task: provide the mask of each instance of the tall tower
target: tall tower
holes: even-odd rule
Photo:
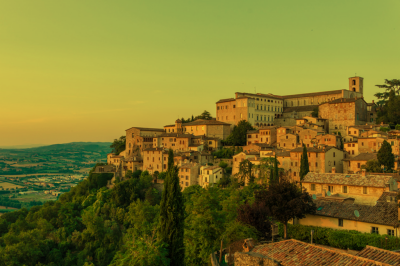
[[[364,78],[355,76],[356,77],[350,77],[349,80],[349,90],[353,92],[357,92],[361,93],[362,96],[363,94],[363,79]]]

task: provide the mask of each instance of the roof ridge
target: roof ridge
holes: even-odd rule
[[[300,243],[304,245],[309,245],[313,247],[328,251],[335,254],[341,254],[352,258],[364,260],[363,261],[374,263],[378,265],[386,266],[390,266],[390,264],[380,262],[369,259],[362,257],[358,256],[343,252],[339,252],[325,247],[314,245],[316,244],[311,244],[301,241],[294,239],[288,239],[293,241],[291,242],[296,242]],[[287,242],[287,240],[278,242],[277,243],[283,242]]]

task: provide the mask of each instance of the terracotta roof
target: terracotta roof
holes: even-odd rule
[[[387,191],[383,192],[379,199],[378,198],[377,202],[387,202],[387,200],[390,200],[390,197],[396,197],[398,192],[396,191]]]
[[[260,254],[277,261],[283,266],[288,265],[292,266],[303,265],[350,265],[354,266],[375,265],[383,265],[367,259],[331,249],[310,244],[291,239],[269,244],[257,246],[253,248],[252,252]]]
[[[346,161],[363,161],[376,160],[377,158],[377,153],[360,153],[360,154],[352,158],[344,159]]]
[[[381,249],[367,245],[363,250],[358,253],[357,252],[357,256],[384,263],[397,266],[400,265],[400,253],[395,252]]]
[[[231,101],[235,101],[235,99],[233,98],[228,98],[226,99],[222,99],[216,102],[217,103],[227,102]]]
[[[300,94],[289,95],[281,96],[285,99],[290,98],[295,98],[308,96],[317,96],[322,95],[337,94],[342,93],[342,90],[335,90],[331,91],[327,91],[319,92],[308,93]]]
[[[276,156],[279,157],[290,157],[290,152],[288,151],[282,151],[280,152],[276,152]]]
[[[256,151],[251,150],[251,151],[246,152],[245,150],[245,154],[247,155],[258,155],[261,153]]]
[[[153,131],[160,132],[164,132],[164,129],[152,128],[148,128],[136,127],[132,127],[126,130],[126,131],[133,128],[138,129],[142,131]]]
[[[364,222],[378,224],[394,226],[398,224],[398,208],[396,203],[378,202],[376,205],[372,206],[360,204],[349,204],[347,203],[320,199],[318,200],[313,200],[317,208],[316,215],[323,216],[331,217]],[[357,210],[360,217],[356,217],[354,212]]]
[[[93,171],[96,173],[111,173],[116,171],[116,167],[113,165],[104,165],[102,166],[96,166],[95,170]],[[102,171],[99,170],[102,168]]]
[[[298,112],[312,111],[316,108],[318,108],[318,105],[308,105],[306,106],[302,106],[288,107],[284,107],[283,109],[283,113],[287,113],[295,111]]]
[[[366,101],[362,98],[340,98],[327,102],[330,104],[343,103],[347,103],[354,102],[358,100],[361,100]]]
[[[175,127],[177,125],[174,124],[170,124],[172,125],[166,125],[163,127]]]
[[[115,156],[109,157],[112,158],[123,158],[125,156],[117,155]]]
[[[209,120],[199,119],[192,122],[186,123],[185,122],[184,126],[188,126],[203,125],[229,125],[230,127],[230,124],[224,122],[213,120]]]
[[[373,175],[367,175],[364,177],[360,174],[353,174],[331,173],[321,173],[309,172],[304,178],[303,183],[310,183],[331,184],[344,185],[355,186],[378,187],[385,188],[389,183],[393,176]]]
[[[246,95],[250,95],[254,97],[267,97],[281,100],[282,98],[282,96],[275,95],[271,94],[267,94],[257,93],[255,94],[251,93],[235,92],[237,93]],[[242,97],[244,96],[239,96]]]
[[[319,149],[311,147],[307,148],[307,152],[311,152],[326,153],[324,152],[331,150],[329,149],[334,149],[332,148],[339,150],[335,147],[331,146],[326,146],[326,148],[324,149]],[[300,153],[298,152],[303,152],[303,147],[300,147],[290,150],[290,152],[295,152]]]
[[[252,134],[259,133],[259,130],[251,130],[247,131],[247,134]]]

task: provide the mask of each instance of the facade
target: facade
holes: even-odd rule
[[[153,147],[153,138],[164,133],[164,129],[151,128],[133,127],[126,130],[126,140],[125,157],[128,158],[136,155],[141,155],[144,149]]]
[[[211,186],[219,182],[219,181],[223,176],[223,170],[221,167],[217,166],[202,166],[200,169],[199,181],[199,185],[203,187]]]
[[[224,140],[229,136],[231,129],[231,124],[227,123],[221,121],[211,120],[198,119],[192,122],[182,123],[182,121],[178,119],[174,125],[170,125],[164,126],[165,133],[178,133],[191,134],[195,136],[204,136],[212,138],[218,138]]]
[[[356,173],[360,173],[362,169],[360,168],[363,166],[370,160],[377,160],[377,154],[375,153],[359,153],[358,155],[351,158],[349,158],[343,159],[343,173],[351,174]]]
[[[323,199],[338,200],[338,197],[347,198],[352,198],[356,204],[374,205],[381,197],[384,192],[390,192],[397,193],[397,181],[391,176],[366,174],[365,171],[361,174],[324,173],[316,173],[310,172],[307,174],[302,182],[303,187],[311,194],[315,194],[317,197],[322,196]],[[332,197],[327,196],[328,191]]]
[[[143,170],[141,171],[147,171],[151,174],[152,174],[156,171],[160,172],[167,171],[168,157],[168,152],[161,148],[147,148],[143,150]]]
[[[342,162],[344,155],[343,151],[338,149],[334,147],[327,147],[324,149],[319,149],[313,148],[307,149],[309,168],[310,172],[321,173],[331,173],[333,166],[336,172],[341,173],[343,170],[343,166]],[[300,147],[289,151],[291,163],[290,168],[290,175],[293,181],[300,181],[299,172],[300,172],[301,158],[304,148]]]
[[[183,190],[188,187],[190,186],[199,184],[198,180],[199,178],[200,169],[200,165],[197,163],[185,163],[179,166],[179,174],[180,184]]]
[[[347,128],[351,126],[365,124],[367,119],[366,115],[367,113],[367,104],[363,98],[341,98],[319,105],[319,118],[329,119],[329,133],[340,132],[342,136],[347,135]]]

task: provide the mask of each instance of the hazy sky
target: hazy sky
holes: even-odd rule
[[[215,116],[215,102],[222,98],[233,97],[235,91],[271,93],[280,95],[328,90],[347,89],[349,77],[356,75],[364,77],[365,100],[370,101],[377,90],[373,85],[382,83],[384,79],[400,78],[400,0],[348,0],[344,1],[254,0],[184,0],[180,1],[168,0],[121,0],[117,1],[71,0],[63,1],[45,0],[0,0],[0,146],[24,144],[47,144],[77,141],[110,141],[124,134],[124,130],[132,126],[157,127],[173,123],[177,117],[196,115],[207,109]]]

